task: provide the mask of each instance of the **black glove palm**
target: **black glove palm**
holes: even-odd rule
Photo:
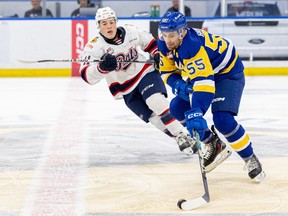
[[[109,72],[115,70],[117,67],[117,61],[115,56],[110,54],[111,53],[105,53],[101,58],[102,61],[99,64],[100,69],[103,71],[107,71]]]
[[[154,68],[157,70],[159,70],[160,56],[161,55],[157,52],[154,56],[153,58],[154,62]]]

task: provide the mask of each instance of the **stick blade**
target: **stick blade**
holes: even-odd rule
[[[57,60],[24,60],[18,59],[19,62],[24,63],[29,63],[27,64],[32,63],[39,63],[50,62],[54,62]]]
[[[25,63],[37,63],[37,61],[31,60],[24,60],[18,59],[18,62]]]
[[[188,211],[196,209],[208,203],[209,203],[209,198],[208,200],[203,196],[204,197],[195,198],[197,199],[189,200],[187,201],[183,199],[178,201],[178,207],[183,210],[186,211]]]

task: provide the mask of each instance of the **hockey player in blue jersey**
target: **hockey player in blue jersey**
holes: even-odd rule
[[[172,92],[176,95],[172,100],[170,104],[170,111],[172,115],[186,126],[192,136],[195,129],[207,150],[203,157],[202,165],[208,173],[229,156],[229,152],[226,148],[225,144],[218,136],[215,129],[210,130],[204,116],[210,106],[213,116],[213,122],[216,128],[227,140],[230,145],[245,162],[244,168],[248,169],[248,173],[249,177],[259,183],[265,176],[261,164],[253,151],[252,144],[248,135],[243,127],[234,118],[238,113],[241,97],[245,82],[244,73],[244,67],[232,42],[228,39],[223,38],[217,35],[211,34],[203,30],[188,27],[184,15],[179,12],[167,12],[161,19],[159,25],[160,34],[158,43],[158,47],[160,54],[160,70],[164,82],[172,88]],[[187,80],[183,79],[187,76]]]

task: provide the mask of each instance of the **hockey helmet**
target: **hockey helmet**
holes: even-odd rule
[[[102,7],[104,8],[99,8],[96,13],[95,18],[97,26],[99,27],[99,22],[102,20],[114,18],[117,23],[117,17],[115,11],[113,10],[109,7]]]
[[[184,28],[187,24],[185,16],[182,13],[178,12],[166,12],[161,19],[159,23],[159,30],[162,32],[171,32],[176,31],[179,33],[181,32],[182,28]]]

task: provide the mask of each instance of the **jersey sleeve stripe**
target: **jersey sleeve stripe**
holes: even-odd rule
[[[214,69],[214,72],[217,73],[222,69],[225,68],[225,67],[231,58],[233,50],[233,43],[229,40],[228,39],[229,45],[224,58],[220,64]]]
[[[193,89],[194,92],[202,92],[213,93],[214,95],[215,91],[215,87],[203,85],[198,85],[200,86],[194,86]]]
[[[150,53],[156,49],[157,49],[158,45],[157,47],[157,41],[153,38],[148,45],[144,50],[145,52],[149,52]]]
[[[194,82],[193,89],[194,92],[204,92],[215,93],[215,86],[214,81],[210,80],[202,80]]]
[[[238,58],[238,53],[236,50],[236,54],[234,59],[230,65],[230,66],[225,69],[221,72],[219,73],[222,74],[230,72],[230,71],[234,66],[236,62],[236,61]]]
[[[90,66],[89,65],[85,66],[85,67],[81,69],[80,74],[83,80],[88,83],[90,84],[87,77],[87,68]]]
[[[207,79],[203,80],[199,80],[194,82],[194,86],[204,85],[208,85],[214,87],[215,85],[214,81],[212,80]]]

